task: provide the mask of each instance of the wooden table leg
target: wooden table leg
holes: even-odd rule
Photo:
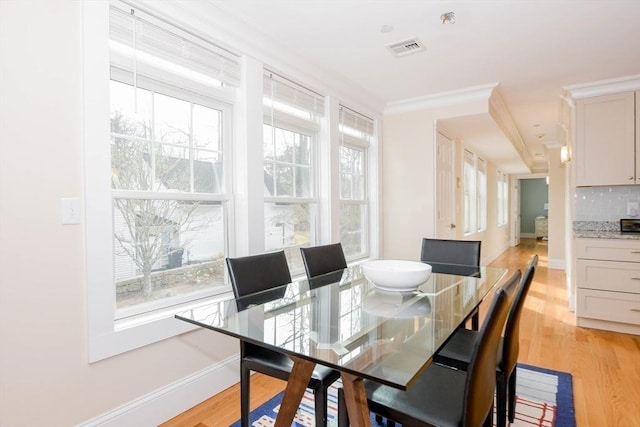
[[[316,364],[305,359],[290,356],[294,363],[291,373],[289,377],[282,402],[275,423],[275,427],[291,427],[294,418],[313,372],[315,365]]]
[[[341,374],[344,393],[349,419],[350,425],[356,427],[371,427],[368,405],[364,386],[364,382],[362,378],[343,372]]]

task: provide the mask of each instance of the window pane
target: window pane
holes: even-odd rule
[[[285,249],[290,269],[292,274],[299,273],[304,271],[299,248],[309,246],[311,242],[311,233],[310,224],[312,223],[310,205],[306,203],[265,203],[265,247],[266,251],[272,251],[280,249]]]
[[[281,197],[285,196],[292,197],[294,196],[293,191],[293,166],[286,164],[275,164],[276,178],[276,196]]]
[[[221,127],[222,112],[217,110],[199,105],[193,105],[193,134],[194,146],[198,148],[217,151],[221,151],[222,147],[221,141],[222,135],[221,136],[222,125]]]
[[[292,163],[294,157],[293,155],[295,134],[293,132],[289,131],[279,128],[275,128],[274,137],[275,135],[275,159],[284,162]]]
[[[151,189],[153,180],[151,163],[152,159],[151,143],[147,142],[118,137],[112,137],[111,144],[112,188],[122,190],[138,190],[145,191]]]
[[[364,150],[352,147],[342,146],[340,149],[340,168],[341,176],[340,189],[341,193],[340,197],[344,200],[365,200],[365,183]]]
[[[296,197],[311,197],[310,171],[310,167],[296,167]]]
[[[340,198],[344,200],[351,200],[353,199],[351,191],[353,186],[352,183],[352,175],[346,173],[342,173],[340,181]]]
[[[368,230],[367,220],[368,216],[368,208],[366,204],[342,204],[341,209],[341,241],[346,257],[351,259],[366,254],[368,246],[367,243],[367,235],[366,230]]]
[[[310,165],[311,154],[310,153],[310,137],[306,135],[296,134],[298,142],[296,145],[296,153],[295,162],[300,165]]]
[[[161,199],[156,200],[126,199],[115,198],[114,203],[114,230],[116,307],[120,309],[161,299],[169,299],[223,285],[224,277],[224,214],[222,204]]]
[[[202,150],[195,150],[195,159],[193,163],[194,171],[194,191],[204,193],[222,193],[224,190],[222,157],[219,153]]]
[[[189,193],[190,189],[191,166],[189,158],[189,151],[188,147],[184,147],[159,143],[155,157],[156,191],[177,190]]]
[[[265,124],[263,127],[263,142],[264,156],[265,160],[271,160],[271,161],[275,159],[275,145],[273,137],[273,130],[274,128],[270,126]]]
[[[190,103],[171,97],[156,93],[154,106],[155,108],[155,132],[154,139],[163,142],[169,142],[177,144],[189,144],[191,136],[190,117]]]
[[[140,88],[134,89],[133,86],[111,80],[110,85],[111,125],[111,132],[120,135],[136,136],[142,138],[151,138],[151,119],[152,115],[151,110],[151,92]]]

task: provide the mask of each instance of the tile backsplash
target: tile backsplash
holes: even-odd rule
[[[574,221],[617,221],[621,218],[627,218],[634,217],[627,214],[627,206],[628,202],[633,202],[640,203],[640,186],[615,186],[613,187],[586,187],[576,188],[574,197],[575,201],[575,216]],[[640,212],[636,212],[636,217],[640,218]]]

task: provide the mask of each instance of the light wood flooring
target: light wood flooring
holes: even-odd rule
[[[523,239],[518,247],[508,249],[491,265],[523,270],[531,254],[537,253],[541,259],[526,301],[521,323],[519,362],[571,373],[573,378],[574,403],[578,427],[640,427],[640,336],[636,336],[576,327],[574,313],[568,311],[564,270],[547,270],[547,243],[531,239]],[[161,427],[205,427],[228,426],[240,418],[239,385],[237,384],[164,423]],[[284,388],[285,383],[256,373],[252,378],[251,397],[251,407],[255,408]]]

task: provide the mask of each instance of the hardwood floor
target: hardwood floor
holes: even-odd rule
[[[530,256],[536,252],[540,257],[538,267],[526,301],[521,323],[519,362],[571,373],[573,378],[574,403],[578,427],[599,427],[606,426],[625,427],[640,426],[640,336],[636,336],[576,327],[574,313],[568,311],[564,270],[547,270],[547,243],[530,239],[523,239],[518,247],[506,250],[492,265],[506,267],[510,269],[523,269]],[[162,427],[205,427],[228,426],[239,418],[239,385],[237,384],[165,423]],[[251,405],[254,409],[284,388],[285,383],[256,373],[252,378]],[[482,314],[486,307],[481,307]]]

